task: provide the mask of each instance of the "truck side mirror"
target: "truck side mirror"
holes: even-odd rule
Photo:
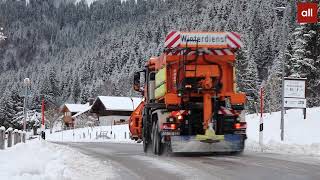
[[[140,92],[141,91],[140,88],[140,72],[135,72],[134,75],[134,82],[133,86],[134,90]]]

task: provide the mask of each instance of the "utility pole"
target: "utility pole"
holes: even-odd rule
[[[282,57],[281,70],[282,68],[281,77],[281,116],[280,128],[281,132],[280,137],[281,135],[281,141],[285,140],[284,139],[284,115],[285,111],[284,104],[284,86],[285,68],[285,58],[286,44],[288,32],[288,28],[290,28],[285,25],[287,25],[286,20],[287,22],[287,14],[288,6],[284,6],[286,7],[277,7],[273,9],[282,12],[282,21],[284,25],[282,29],[282,54],[281,52]]]
[[[27,115],[27,105],[28,89],[30,84],[30,80],[29,78],[25,78],[24,81],[25,89],[24,102],[24,106],[23,110],[24,112],[23,127],[23,131],[26,131],[26,127]]]
[[[280,125],[281,133],[281,141],[284,141],[284,110],[285,112],[284,103],[284,78],[285,74],[284,69],[285,69],[284,64],[284,57],[283,58],[282,69],[282,81],[281,96],[281,121]],[[283,57],[284,56],[284,54],[286,53],[283,52]]]
[[[286,6],[283,10],[283,17],[282,21],[284,22],[284,26],[282,31],[283,33],[283,37],[282,41],[283,45],[282,56],[282,68],[281,79],[282,83],[281,92],[281,121],[280,126],[281,132],[280,137],[281,135],[281,141],[284,141],[284,115],[285,111],[284,102],[284,91],[285,67],[285,56],[287,36],[288,33],[287,32],[289,27],[286,27],[286,23],[285,22],[287,21],[286,14],[287,8]]]

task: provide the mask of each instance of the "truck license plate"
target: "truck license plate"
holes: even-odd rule
[[[178,131],[162,131],[161,133],[163,136],[168,135],[172,136],[176,136],[180,135],[180,132]]]

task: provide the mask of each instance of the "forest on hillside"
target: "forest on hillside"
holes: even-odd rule
[[[6,125],[10,122],[19,125],[24,91],[23,79],[27,77],[31,79],[30,97],[28,103],[30,109],[38,109],[40,104],[40,97],[44,96],[54,104],[58,105],[65,102],[86,103],[90,97],[101,95],[126,96],[137,96],[131,87],[133,72],[142,68],[149,57],[159,55],[163,49],[163,45],[166,34],[172,30],[191,31],[235,31],[241,34],[245,47],[238,52],[237,69],[237,82],[239,90],[248,93],[252,98],[248,108],[253,109],[253,102],[258,101],[258,90],[262,84],[265,88],[266,97],[265,102],[267,112],[279,110],[281,103],[281,79],[282,63],[285,63],[285,76],[307,77],[307,95],[308,107],[320,106],[320,24],[308,24],[300,25],[296,23],[296,0],[141,0],[98,0],[89,5],[83,0],[76,3],[71,1],[55,0],[19,0],[0,0],[0,24],[7,39],[0,42],[0,125]]]

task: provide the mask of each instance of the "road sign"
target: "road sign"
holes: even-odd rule
[[[306,92],[305,94],[306,86],[306,78],[285,77],[283,83],[283,88],[282,92],[283,94],[282,99],[283,97],[282,105],[281,126],[281,138],[283,141],[283,135],[284,129],[283,131],[284,121],[284,108],[299,108],[304,109],[304,119],[306,119]]]
[[[295,79],[285,78],[284,83],[284,97],[287,98],[305,98],[305,80],[307,79]]]
[[[229,49],[237,49],[242,47],[243,45],[240,39],[240,35],[238,33],[234,32],[223,32],[219,33],[205,32],[187,32],[171,31],[167,36],[165,42],[165,47],[167,48],[186,47],[208,48]],[[224,52],[228,54],[229,51]]]
[[[296,98],[284,98],[284,107],[289,108],[306,108],[306,99]]]

